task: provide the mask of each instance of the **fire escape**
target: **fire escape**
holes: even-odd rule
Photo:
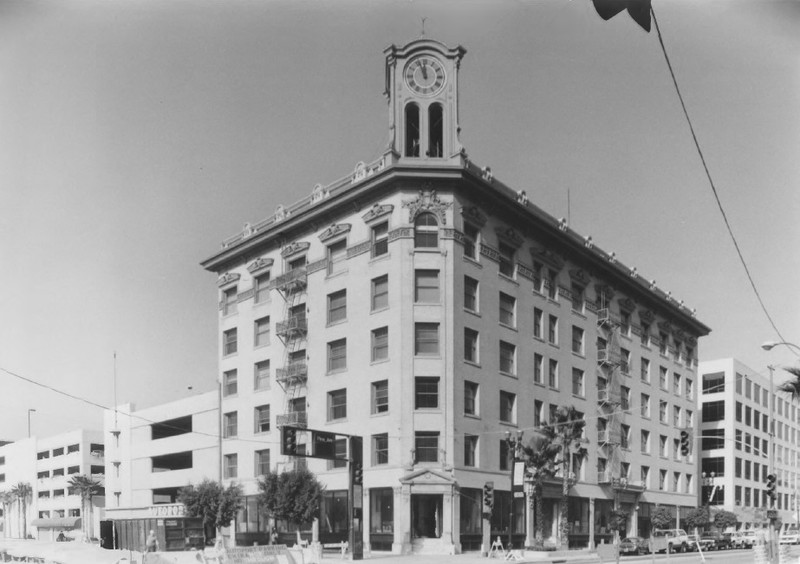
[[[621,372],[627,372],[627,368],[623,364],[619,343],[619,333],[620,319],[608,309],[606,296],[601,296],[601,306],[598,310],[598,325],[599,331],[597,351],[598,413],[598,445],[601,455],[606,461],[605,468],[598,468],[598,483],[602,485],[610,485],[615,489],[626,486],[629,478],[622,473],[622,452],[621,447],[625,446],[622,425],[626,415],[622,405],[621,386]]]
[[[307,331],[306,302],[307,278],[306,266],[294,268],[287,273],[275,279],[275,286],[285,301],[283,321],[277,322],[276,333],[284,345],[284,365],[276,370],[276,380],[283,390],[285,397],[284,413],[277,416],[277,426],[307,427],[307,419],[305,393],[308,373],[306,357]],[[288,466],[297,467],[305,464],[305,459],[292,457],[288,462]]]

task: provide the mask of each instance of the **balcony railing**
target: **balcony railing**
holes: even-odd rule
[[[276,422],[278,427],[284,426],[305,427],[307,426],[307,412],[289,412],[289,413],[277,415]]]
[[[289,272],[277,277],[274,282],[275,286],[278,290],[291,290],[305,287],[307,282],[307,272],[305,267],[300,267],[294,269]]]
[[[278,368],[276,371],[276,381],[279,383],[290,383],[296,380],[301,381],[305,381],[307,378],[308,369],[305,361],[299,361],[290,364],[283,368]]]
[[[617,404],[621,403],[621,396],[620,392],[611,388],[602,388],[598,390],[598,402],[602,404],[610,403]]]
[[[597,357],[598,363],[603,364],[608,364],[615,365],[620,363],[620,353],[609,348],[599,348]]]
[[[613,313],[607,308],[601,308],[597,310],[597,320],[600,325],[608,323],[618,325],[620,324],[620,320],[619,316]]]
[[[289,336],[293,334],[307,334],[307,318],[304,316],[292,316],[284,321],[282,321],[277,323],[276,328],[276,333],[282,337]]]

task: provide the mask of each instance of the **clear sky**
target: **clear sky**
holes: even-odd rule
[[[351,172],[356,162],[376,159],[388,139],[388,112],[384,92],[384,47],[418,38],[424,16],[426,36],[468,49],[460,73],[462,139],[471,158],[556,217],[570,216],[571,226],[687,304],[714,331],[700,342],[700,360],[734,356],[761,373],[768,364],[798,364],[786,347],[765,354],[759,344],[776,337],[757,302],[717,208],[683,116],[654,30],[647,35],[624,13],[604,23],[588,0],[286,1],[224,0],[1,0],[0,17],[0,368],[105,405],[113,405],[115,350],[118,400],[143,407],[214,388],[217,369],[217,279],[197,264],[218,250],[221,240],[313,190]],[[765,304],[786,339],[800,344],[800,2],[770,0],[653,0],[668,52],[721,199]],[[0,372],[0,439],[24,438],[30,408],[33,434],[45,436],[79,426],[101,427],[100,409],[65,398]]]

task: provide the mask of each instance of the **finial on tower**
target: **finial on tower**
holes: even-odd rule
[[[425,17],[421,17],[421,32],[420,37],[424,37],[425,35],[425,22],[427,18]]]

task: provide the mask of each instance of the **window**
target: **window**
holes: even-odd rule
[[[438,223],[436,217],[431,213],[423,213],[418,215],[415,221],[415,248],[438,248]]]
[[[666,333],[660,332],[659,335],[659,353],[663,356],[667,356],[667,349],[669,337]]]
[[[548,342],[555,345],[558,344],[558,318],[554,315],[549,315],[548,322]]]
[[[547,277],[545,281],[545,286],[547,290],[547,295],[549,299],[553,300],[557,300],[558,295],[557,276],[557,272],[551,269],[547,269]]]
[[[630,351],[624,348],[620,348],[621,363],[620,368],[621,373],[625,375],[629,375],[630,371],[631,359],[631,355]]]
[[[685,394],[686,398],[692,400],[694,395],[693,386],[693,382],[691,379],[687,378],[685,381]]]
[[[464,225],[464,256],[474,260],[478,260],[479,247],[480,243],[480,230],[475,226],[465,222]]]
[[[415,409],[433,409],[439,407],[438,399],[439,377],[415,377]]]
[[[581,370],[573,367],[572,372],[572,391],[573,395],[579,396],[583,397],[585,393],[584,388],[584,372]]]
[[[238,454],[228,454],[224,456],[224,478],[227,479],[238,478]]]
[[[464,360],[470,362],[475,363],[479,363],[478,349],[479,351],[479,335],[477,331],[469,328],[464,328]]]
[[[233,438],[238,436],[238,414],[235,410],[234,412],[225,413],[223,418],[224,420],[224,438]]]
[[[465,275],[464,284],[464,309],[474,312],[478,312],[478,281]]]
[[[640,403],[641,412],[641,416],[648,418],[650,417],[650,395],[642,393]]]
[[[373,466],[377,465],[388,464],[389,460],[388,452],[389,446],[389,440],[387,432],[380,434],[372,435],[371,439],[372,445],[372,464]]]
[[[382,328],[375,329],[371,331],[371,360],[374,362],[388,359],[388,327],[380,327]]]
[[[499,319],[500,323],[511,327],[515,327],[515,318],[516,298],[500,292],[499,297]]]
[[[233,369],[235,370],[230,370],[223,373],[223,382],[224,396],[228,396],[237,394],[238,390],[238,381],[237,370]]]
[[[702,435],[701,446],[702,450],[711,450],[720,448],[724,448],[725,433],[725,429],[704,429]],[[741,430],[736,430],[736,449],[741,451]]]
[[[56,468],[58,469],[53,469],[52,474],[53,477],[62,476],[66,475],[65,474],[64,468]]]
[[[70,475],[76,474],[80,472],[80,466],[69,466],[67,469],[67,474]]]
[[[626,412],[630,411],[631,407],[631,388],[624,386],[620,386],[621,394],[621,401],[620,408]]]
[[[373,414],[385,413],[389,411],[388,392],[388,380],[383,380],[381,381],[373,382],[371,385],[371,403],[372,407],[371,412]]]
[[[580,355],[584,355],[584,332],[582,328],[573,325],[572,330],[572,352]]]
[[[238,348],[237,343],[237,328],[233,328],[223,332],[223,355],[228,356],[237,353]]]
[[[500,421],[507,423],[516,423],[516,395],[512,393],[500,390]]]
[[[676,492],[680,491],[679,487],[681,474],[678,472],[673,472],[673,476],[672,491]]]
[[[571,284],[571,296],[572,310],[576,312],[582,313],[584,306],[584,288],[577,284]]]
[[[415,303],[440,303],[439,278],[439,270],[415,270]]]
[[[642,358],[641,361],[640,373],[640,377],[641,381],[648,383],[650,382],[650,362],[647,358]]]
[[[675,460],[680,460],[680,440],[678,439],[673,439],[673,455]]]
[[[333,372],[346,369],[347,360],[346,351],[346,339],[340,339],[328,343],[327,347],[328,355],[328,372]]]
[[[534,307],[533,316],[533,331],[534,337],[539,339],[543,339],[543,334],[544,329],[543,324],[544,316],[544,312],[540,309]]]
[[[464,381],[464,415],[470,415],[477,416],[479,413],[478,405],[479,407],[479,386],[477,383],[469,381]]]
[[[234,287],[227,289],[223,291],[222,302],[222,309],[223,315],[229,315],[237,312],[237,288],[235,285]]]
[[[476,465],[477,456],[478,436],[474,435],[467,435],[464,436],[464,466],[469,467],[475,467]]]
[[[674,406],[673,407],[673,426],[678,427],[680,426],[681,414],[681,407],[676,405]]]
[[[406,133],[405,146],[405,156],[410,157],[419,157],[420,147],[420,114],[418,105],[410,102],[405,109],[405,129]]]
[[[499,370],[504,373],[512,375],[516,374],[516,365],[515,361],[516,353],[516,348],[513,344],[501,341],[499,343],[499,364],[500,362]]]
[[[641,345],[645,347],[649,347],[650,341],[650,325],[646,323],[641,323]]]
[[[254,419],[255,423],[255,433],[270,432],[270,405],[263,405],[255,407]]]
[[[429,138],[427,156],[434,158],[441,158],[443,154],[443,112],[442,105],[438,103],[432,103],[428,109]]]
[[[347,418],[347,405],[346,390],[345,388],[328,392],[327,397],[328,421]]]
[[[659,404],[659,422],[667,424],[667,415],[668,405],[666,401],[660,399]]]
[[[64,453],[64,447],[59,447],[61,448],[56,448],[52,450],[52,455],[53,457],[62,456]],[[0,465],[4,464],[4,457],[0,457]]]
[[[501,439],[499,445],[500,445],[499,452],[499,470],[509,470],[509,466],[510,452],[509,448],[508,443],[505,439]]]
[[[268,272],[254,277],[254,303],[263,303],[269,300],[269,293],[270,273]]]
[[[543,372],[544,368],[544,360],[542,355],[535,353],[534,356],[534,382],[540,384],[544,384],[544,376]]]
[[[650,432],[647,430],[641,430],[640,434],[641,452],[646,454],[650,452]]]
[[[388,253],[388,223],[386,222],[376,225],[372,229],[372,257],[374,258]]]
[[[668,390],[667,377],[668,379],[668,371],[666,367],[660,365],[659,370],[659,385],[660,389],[664,390]]]
[[[439,353],[439,323],[420,322],[415,324],[415,355],[420,356],[437,356]]]
[[[668,457],[668,444],[667,437],[663,435],[659,435],[659,455],[662,457]]]
[[[629,312],[621,309],[620,314],[620,334],[625,336],[629,336],[630,334],[631,316]]]
[[[336,274],[345,270],[347,254],[347,242],[343,239],[332,244],[327,247],[328,269],[328,275]]]
[[[374,311],[386,308],[388,307],[388,275],[384,275],[371,280],[371,310]]]
[[[554,359],[549,359],[548,382],[549,387],[556,389],[559,387],[558,366],[558,361]]]
[[[622,448],[629,449],[630,447],[630,435],[631,429],[629,425],[621,424],[621,432],[620,445]]]
[[[346,302],[346,291],[345,289],[327,295],[327,323],[331,324],[346,320],[347,315]]]
[[[725,372],[716,372],[718,373],[704,374],[702,376],[702,393],[705,394],[723,392],[725,391]],[[737,388],[741,382],[737,377]]]
[[[439,432],[425,431],[417,431],[415,434],[415,462],[438,462],[439,442]]]
[[[702,406],[702,421],[705,422],[722,421],[725,417],[725,403],[723,399],[719,401],[711,402],[704,402]]]
[[[268,316],[255,320],[254,325],[254,346],[257,347],[268,345],[270,338],[270,318]]]
[[[646,488],[649,487],[649,480],[650,468],[647,466],[643,466],[641,467],[640,476],[641,480],[643,484]]]
[[[513,278],[514,274],[514,263],[515,249],[507,244],[500,242],[498,250],[499,252],[499,272],[504,275]]]
[[[255,363],[254,368],[254,388],[256,391],[265,390],[270,388],[270,361],[268,360]]]
[[[254,458],[255,462],[255,476],[261,476],[269,474],[271,464],[270,449],[256,450]]]

